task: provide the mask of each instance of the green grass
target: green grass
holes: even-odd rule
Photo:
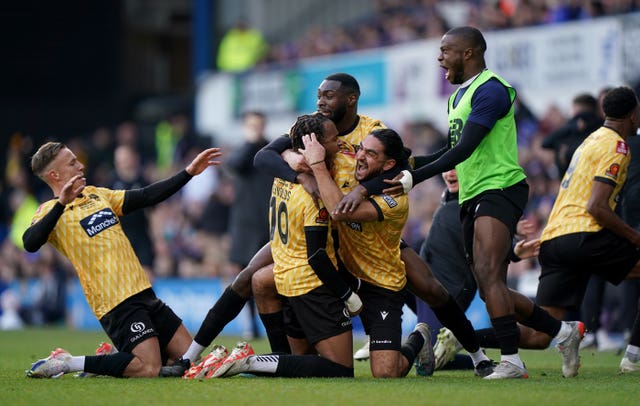
[[[392,406],[419,405],[529,404],[539,406],[561,405],[638,404],[638,375],[617,375],[620,355],[587,351],[582,353],[582,367],[578,378],[566,379],[561,377],[560,357],[555,350],[535,351],[522,351],[521,356],[528,366],[529,380],[485,381],[473,376],[472,371],[439,371],[429,378],[417,377],[412,370],[405,379],[383,380],[371,378],[368,362],[356,362],[356,380],[340,379],[299,379],[235,377],[227,379],[197,381],[184,381],[180,379],[125,379],[107,378],[77,379],[70,376],[52,380],[25,379],[24,372],[34,360],[44,357],[56,346],[61,346],[74,354],[92,354],[99,342],[107,338],[103,332],[72,331],[64,329],[30,329],[22,331],[0,331],[0,405],[74,405],[81,404],[119,406],[132,404],[173,405],[193,405],[198,404],[225,405],[379,405]],[[251,342],[257,352],[268,352],[268,343],[262,339]],[[220,337],[215,342],[231,347],[237,342],[235,337]],[[488,354],[496,360],[499,354],[491,349]]]

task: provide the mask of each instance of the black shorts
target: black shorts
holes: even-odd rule
[[[287,335],[293,338],[300,339],[306,338],[312,345],[320,341],[352,330],[352,323],[350,318],[345,315],[345,304],[330,291],[327,287],[323,285],[301,296],[287,297],[283,304],[283,314]]]
[[[640,251],[627,240],[605,229],[598,232],[584,232],[565,235],[546,241],[542,243],[538,259],[541,265],[541,273],[536,298],[536,304],[544,306],[561,307],[570,310],[577,310],[582,303],[590,276],[594,274],[616,285],[626,278],[628,274],[640,259]]]
[[[486,216],[494,218],[506,225],[512,237],[515,235],[517,224],[521,217],[528,200],[529,187],[525,179],[513,185],[504,189],[487,190],[468,200],[463,203],[460,208],[460,218],[464,241],[464,246],[469,262],[472,263],[474,232],[474,227],[475,219],[479,217]]]
[[[365,331],[370,337],[370,350],[393,350],[400,351],[402,342],[402,309],[404,305],[404,298],[402,293],[379,287],[363,281],[358,293],[363,303],[363,310],[360,316]]]
[[[158,337],[161,350],[165,348],[183,321],[163,302],[157,298],[153,290],[149,288],[128,298],[113,309],[100,319],[101,325],[118,350],[130,353],[137,344],[151,337]]]

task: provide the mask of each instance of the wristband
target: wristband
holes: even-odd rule
[[[401,173],[403,174],[402,178],[399,180],[402,185],[404,193],[406,194],[412,189],[413,185],[413,181],[412,177],[411,172],[407,170],[403,170]]]
[[[310,163],[309,166],[312,166],[320,163],[324,163],[325,162],[324,158],[323,160],[317,161],[313,163]]]

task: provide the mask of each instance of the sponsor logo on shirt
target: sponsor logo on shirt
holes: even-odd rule
[[[383,199],[387,204],[390,208],[396,207],[398,203],[397,202],[392,196],[388,195],[383,195]]]
[[[362,232],[362,227],[361,223],[353,222],[346,222],[346,223],[351,229],[355,231]]]
[[[130,330],[135,333],[138,333],[145,330],[146,328],[145,324],[142,322],[133,322],[130,327]]]
[[[86,217],[80,221],[81,226],[85,231],[89,237],[93,237],[97,235],[107,229],[119,223],[118,218],[110,208],[105,208]]]

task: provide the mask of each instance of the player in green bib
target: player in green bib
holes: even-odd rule
[[[416,183],[455,168],[458,173],[460,213],[466,255],[472,269],[482,298],[486,304],[501,352],[501,362],[486,379],[527,378],[528,374],[518,354],[518,347],[520,335],[517,319],[527,326],[556,338],[563,357],[563,367],[569,364],[577,371],[578,346],[583,333],[580,322],[562,322],[552,317],[525,296],[508,288],[506,282],[509,255],[516,226],[529,199],[525,173],[518,163],[517,136],[513,104],[517,92],[505,80],[486,68],[484,56],[486,43],[481,32],[471,27],[458,27],[447,32],[442,38],[438,60],[449,82],[460,87],[450,96],[448,103],[448,117],[449,123],[448,146],[420,161],[428,163],[416,170],[405,170],[393,180],[386,181],[396,186],[385,190],[386,193],[407,193]]]

